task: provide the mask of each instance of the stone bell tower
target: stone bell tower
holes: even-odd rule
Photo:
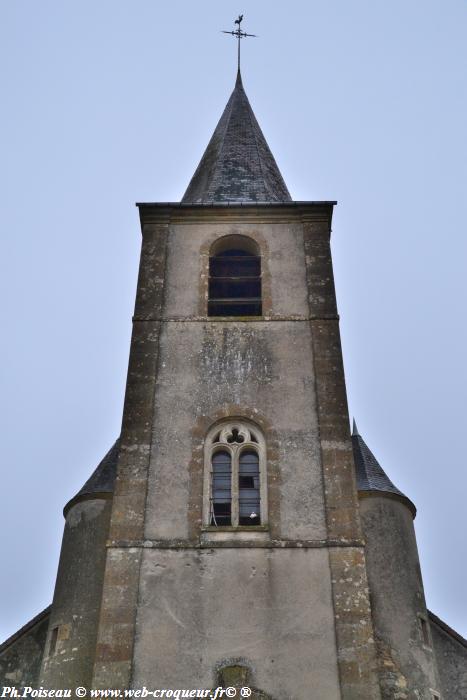
[[[125,403],[112,509],[92,687],[212,688],[221,685],[250,685],[258,698],[375,700],[380,697],[356,488],[329,241],[334,202],[295,202],[291,197],[249,104],[239,72],[232,95],[181,203],[141,203],[142,250]]]

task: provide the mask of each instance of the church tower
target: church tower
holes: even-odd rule
[[[164,697],[247,697],[263,700],[467,700],[467,641],[427,609],[413,523],[416,506],[392,483],[355,427],[350,431],[330,247],[333,201],[293,201],[247,98],[239,68],[233,92],[181,202],[139,204],[142,246],[121,434],[78,493],[64,506],[65,526],[53,603],[0,645],[0,684],[7,689],[1,697],[20,697],[24,688],[81,692],[134,689],[138,698],[165,689]],[[242,15],[234,34],[240,47]]]
[[[334,202],[294,202],[291,197],[248,101],[239,71],[231,97],[181,203],[140,203],[142,248],[122,430],[120,441],[92,687],[212,688],[221,685],[254,687],[257,698],[376,699],[380,697],[355,476],[329,243]]]
[[[139,204],[142,245],[121,435],[77,494],[64,506],[65,527],[53,603],[0,646],[0,681],[12,691],[17,687],[159,690],[191,690],[233,688],[228,697],[251,697],[255,700],[467,700],[467,642],[426,608],[414,528],[415,506],[390,480],[355,427],[350,433],[330,248],[333,201],[293,201],[249,103],[238,71],[234,90],[181,202]]]

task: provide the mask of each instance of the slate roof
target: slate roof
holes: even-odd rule
[[[64,507],[64,515],[66,516],[67,512],[76,502],[99,495],[109,494],[113,493],[120,443],[119,437],[112,447],[106,454],[90,477],[79,491]]]
[[[235,87],[203,156],[182,199],[183,203],[209,204],[231,202],[235,203],[278,202],[292,201],[288,190],[251,107],[243,87],[240,71],[238,71]]]
[[[354,419],[353,425],[352,438],[353,450],[356,470],[357,486],[358,492],[376,493],[384,493],[404,502],[410,509],[415,518],[416,512],[416,508],[412,501],[399,490],[388,477],[371,451],[359,433]]]
[[[428,614],[431,623],[436,625],[447,634],[457,641],[458,643],[467,648],[467,640],[458,633],[448,625],[432,612],[428,609]]]
[[[34,617],[24,625],[16,632],[0,644],[0,654],[1,654],[16,641],[30,630],[36,625],[43,621],[49,616],[51,609],[52,605],[50,605]]]

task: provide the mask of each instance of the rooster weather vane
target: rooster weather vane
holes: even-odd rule
[[[243,19],[243,15],[239,15],[235,22],[235,23],[239,27],[235,30],[231,31],[222,30],[222,33],[230,34],[237,38],[238,42],[238,70],[240,70],[240,47],[241,39],[248,37],[257,37],[257,35],[249,34],[241,30],[241,23]]]

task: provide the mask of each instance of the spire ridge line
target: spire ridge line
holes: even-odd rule
[[[291,197],[289,192],[252,109],[242,83],[241,71],[237,69],[236,81],[234,89],[198,166],[182,199],[182,203],[207,204],[230,202],[236,203],[277,202],[291,202]]]

